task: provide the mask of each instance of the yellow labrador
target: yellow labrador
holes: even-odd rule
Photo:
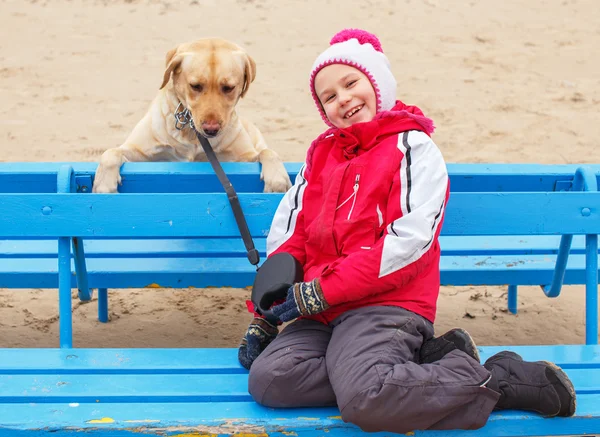
[[[121,181],[120,168],[125,161],[207,161],[206,156],[189,122],[185,124],[177,121],[175,114],[188,116],[199,133],[208,139],[219,160],[252,162],[259,161],[262,165],[261,177],[265,183],[265,192],[284,192],[291,187],[290,179],[278,154],[269,149],[261,133],[255,125],[237,116],[235,108],[239,99],[245,95],[250,84],[255,78],[256,68],[254,60],[240,47],[226,40],[211,38],[182,44],[168,52],[166,58],[166,68],[160,89],[147,112],[121,146],[105,151],[101,157],[93,187],[94,193],[115,193]]]

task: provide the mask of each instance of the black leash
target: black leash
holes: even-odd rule
[[[259,252],[255,248],[254,243],[242,210],[236,191],[223,170],[216,155],[213,150],[208,140],[196,130],[190,111],[180,102],[174,114],[176,129],[182,130],[188,123],[196,135],[214,171],[227,194],[229,202],[233,211],[236,222],[247,251],[247,258],[252,265],[257,266],[260,260]]]
[[[255,247],[236,192],[234,188],[221,166],[216,155],[207,139],[203,136],[192,126],[197,137],[214,171],[227,194],[229,202],[233,211],[235,219],[245,246],[247,251],[247,256],[250,263],[255,266],[259,264],[260,258],[259,253]]]

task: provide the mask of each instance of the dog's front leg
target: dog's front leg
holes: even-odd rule
[[[117,193],[117,187],[121,184],[120,166],[125,162],[132,161],[143,161],[147,160],[145,154],[140,151],[136,146],[127,143],[122,146],[106,150],[101,157],[94,180],[92,191],[94,193]]]
[[[151,120],[148,114],[140,120],[124,143],[118,147],[106,150],[101,156],[94,180],[92,191],[94,193],[117,193],[117,186],[121,184],[120,168],[123,163],[128,161],[135,162],[146,161],[150,160],[148,155],[151,148],[157,144],[152,133]]]
[[[116,148],[108,149],[101,156],[94,180],[92,191],[94,193],[117,193],[117,186],[121,183],[120,168],[124,161],[123,151],[120,146]]]
[[[286,192],[292,185],[289,176],[279,155],[274,151],[269,149],[261,133],[255,125],[242,118],[242,123],[258,156],[258,160],[261,164],[262,169],[260,177],[265,183],[264,192],[268,193],[277,192]]]
[[[258,159],[262,165],[261,178],[265,184],[264,192],[268,193],[277,192],[285,192],[291,188],[291,181],[282,161],[278,154],[270,149],[266,148],[259,152]]]

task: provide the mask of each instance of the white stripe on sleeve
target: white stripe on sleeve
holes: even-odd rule
[[[430,247],[441,221],[445,206],[446,193],[448,182],[448,174],[442,154],[433,141],[424,133],[417,131],[410,131],[399,135],[398,147],[404,154],[400,169],[400,207],[403,215],[388,226],[384,241],[379,276],[382,277],[395,272],[418,260]]]
[[[297,219],[303,207],[303,197],[307,182],[304,176],[306,164],[300,169],[294,184],[287,192],[282,199],[275,213],[269,233],[267,237],[267,257],[289,239],[294,233]]]

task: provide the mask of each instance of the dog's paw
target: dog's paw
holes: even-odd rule
[[[94,184],[92,189],[92,193],[116,193],[118,192],[117,187],[117,185],[111,186],[104,184]]]
[[[107,179],[103,178],[97,179],[94,182],[92,189],[92,193],[117,193],[118,191],[117,187],[121,183],[120,177],[111,184]]]
[[[275,193],[279,192],[282,193],[287,192],[292,186],[288,173],[284,171],[276,174],[270,177],[264,179],[265,184],[264,189],[264,193]]]
[[[92,189],[92,193],[118,193],[118,185],[121,185],[121,176],[118,172],[116,176],[108,176],[111,174],[102,168],[99,168],[96,173]]]

